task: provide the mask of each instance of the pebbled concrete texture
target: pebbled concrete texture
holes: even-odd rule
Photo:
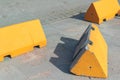
[[[76,76],[72,74],[70,74],[69,69],[74,51],[75,46],[80,38],[84,31],[90,23],[90,22],[85,21],[83,20],[84,14],[89,6],[91,2],[96,1],[94,0],[43,0],[12,0],[12,2],[9,0],[2,0],[4,1],[0,1],[0,8],[1,12],[0,17],[0,27],[4,27],[4,26],[29,20],[38,18],[41,19],[42,24],[47,37],[48,43],[49,44],[45,47],[40,49],[35,47],[34,51],[29,52],[25,54],[12,59],[6,61],[0,62],[0,80],[119,80],[120,78],[120,64],[119,66],[120,57],[119,59],[120,53],[119,55],[120,49],[120,35],[119,37],[120,31],[120,18],[116,16],[116,18],[103,23],[100,25],[98,25],[100,30],[108,44],[109,48],[108,59],[109,73],[109,77],[106,79],[92,78],[81,76]]]

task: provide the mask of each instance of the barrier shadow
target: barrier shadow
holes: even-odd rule
[[[71,17],[69,18],[72,18],[85,21],[84,19],[85,13],[86,12],[82,12],[76,15],[74,15]]]
[[[60,70],[64,72],[69,74],[70,72],[69,73],[70,66],[72,62],[74,53],[75,47],[77,44],[78,40],[73,39],[64,37],[60,37],[62,38],[60,40],[64,42],[62,43],[58,43],[55,50],[54,49],[54,54],[58,55],[56,56],[58,57],[52,57],[50,58],[50,62]]]

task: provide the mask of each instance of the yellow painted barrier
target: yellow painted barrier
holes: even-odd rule
[[[120,9],[118,12],[118,16],[120,16]]]
[[[107,51],[108,53],[107,45],[97,26],[93,24],[92,25],[88,27],[83,35],[80,40],[76,48],[75,53],[73,59],[73,61],[70,68],[70,72],[71,72],[76,75],[80,75],[94,77],[103,78],[107,78],[108,74],[107,57]]]
[[[34,46],[38,46],[41,47],[46,46],[47,42],[44,32],[42,28],[42,26],[39,20],[31,20],[33,21],[29,21],[18,24],[13,25],[4,27],[2,28],[0,28],[0,61],[3,61],[5,56],[8,56],[15,57],[24,53],[28,51],[34,50],[33,49]]]
[[[104,21],[109,20],[115,17],[116,14],[117,16],[118,12],[118,11],[120,8],[118,1],[119,0],[99,0],[97,1],[92,3],[88,9],[85,15],[85,20],[96,23],[100,24],[101,23]]]

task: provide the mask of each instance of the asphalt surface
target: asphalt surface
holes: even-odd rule
[[[1,9],[0,16],[0,27],[4,27],[4,26],[13,24],[29,20],[36,19],[36,18],[40,19],[43,25],[43,27],[47,37],[48,43],[46,47],[40,49],[35,47],[34,51],[29,52],[25,54],[12,59],[1,62],[0,63],[0,80],[119,80],[120,78],[120,67],[119,63],[120,59],[120,53],[119,55],[120,49],[120,35],[119,37],[120,31],[120,17],[117,17],[113,19],[103,23],[100,25],[98,25],[100,30],[102,33],[104,37],[107,42],[109,48],[108,59],[108,67],[109,73],[108,71],[109,76],[107,79],[93,78],[81,76],[76,76],[70,73],[69,69],[74,51],[74,48],[82,34],[89,24],[91,24],[90,22],[84,21],[84,14],[89,6],[91,2],[96,1],[94,0],[11,0],[13,1],[7,0],[1,0],[0,3],[0,11]]]

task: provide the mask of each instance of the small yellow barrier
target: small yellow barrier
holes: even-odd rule
[[[119,5],[118,0],[99,0],[97,1],[92,3],[87,11],[85,15],[85,20],[96,23],[100,24],[101,23],[104,21],[109,20],[115,17],[115,15],[119,14],[118,13],[118,10],[120,10],[120,6]]]
[[[44,32],[42,28],[42,26],[39,20],[33,20],[31,21],[25,22],[18,24],[13,25],[1,28],[0,29],[0,61],[3,61],[5,56],[7,56],[14,57],[22,54],[28,51],[34,50],[32,49],[34,48],[32,47],[37,46],[41,47],[46,46],[47,42]]]
[[[108,72],[107,68],[108,70],[107,61],[107,51],[108,53],[107,45],[104,39],[97,26],[93,24],[87,28],[80,40],[76,48],[75,53],[73,59],[73,61],[70,68],[70,72],[71,72],[76,75],[90,76],[91,77],[106,78],[108,76]]]

